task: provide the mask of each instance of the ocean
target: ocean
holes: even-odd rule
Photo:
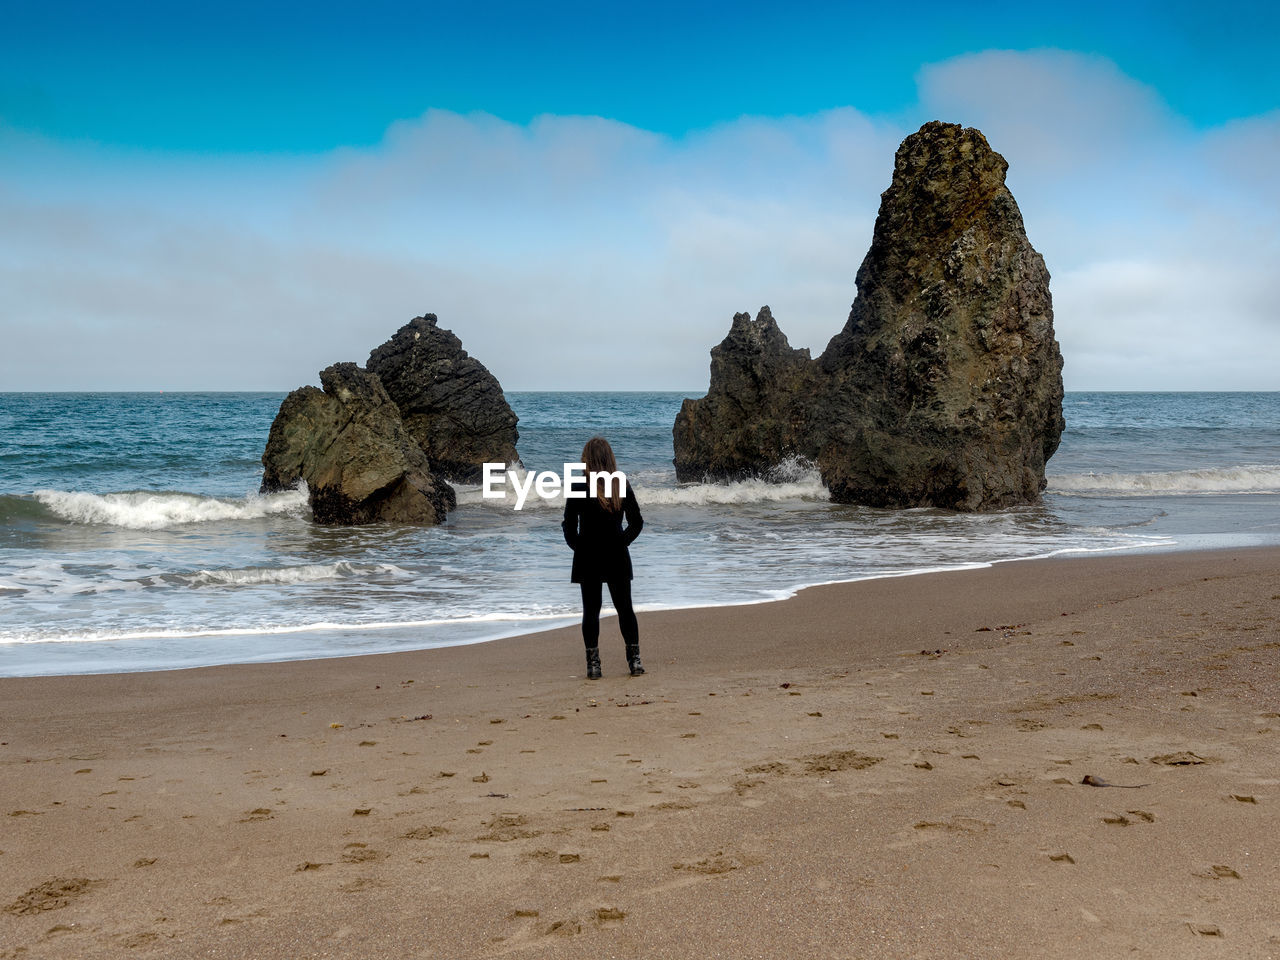
[[[479,487],[458,487],[458,509],[439,527],[324,528],[311,522],[303,491],[259,496],[260,455],[283,394],[274,393],[0,394],[0,675],[14,676],[150,670],[224,663],[330,657],[478,642],[576,622],[579,602],[559,524],[563,502],[532,500],[518,513],[509,502],[482,499]],[[507,396],[520,418],[520,453],[527,469],[560,471],[596,432],[610,438],[644,512],[645,532],[632,548],[639,610],[761,602],[784,598],[805,585],[969,567],[1025,558],[1104,552],[1280,543],[1280,393],[1068,393],[1065,403],[1067,427],[1041,503],[977,516],[929,509],[894,511],[830,504],[816,471],[796,463],[768,482],[677,485],[671,463],[673,419],[684,393],[512,393]]]

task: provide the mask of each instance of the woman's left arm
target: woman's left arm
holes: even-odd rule
[[[579,507],[580,499],[567,497],[562,527],[564,538],[568,546],[576,552],[580,541],[579,520],[580,512]]]

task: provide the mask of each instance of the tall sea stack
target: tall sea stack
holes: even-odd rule
[[[752,325],[762,333],[753,339],[732,333],[713,353],[711,384],[705,399],[685,401],[674,428],[676,474],[682,481],[766,473],[767,468],[797,454],[816,461],[834,501],[886,507],[932,506],[977,512],[1036,500],[1045,485],[1045,464],[1057,448],[1062,430],[1062,358],[1053,332],[1048,270],[1026,236],[1020,212],[1004,181],[1007,163],[976,129],[932,121],[904,140],[897,153],[893,181],[882,197],[871,246],[857,274],[858,293],[846,324],[815,361],[790,348],[766,308],[754,324],[735,316],[733,332]]]

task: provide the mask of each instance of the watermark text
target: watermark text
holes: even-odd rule
[[[626,496],[626,477],[622,471],[593,471],[588,474],[586,464],[581,462],[565,463],[561,475],[551,471],[530,471],[522,474],[499,462],[487,462],[482,465],[482,497],[488,499],[505,499],[507,485],[513,489],[516,501],[514,509],[521,510],[531,492],[535,492],[541,499],[551,499],[561,494],[570,499],[600,496],[611,497],[616,489],[618,496]]]

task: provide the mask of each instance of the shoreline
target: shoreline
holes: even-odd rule
[[[613,623],[601,633],[605,679],[586,682],[576,626],[462,647],[172,671],[0,679],[0,794],[7,799],[0,867],[0,957],[280,957],[489,957],[896,956],[967,957],[1202,956],[1208,939],[1245,958],[1280,954],[1280,926],[1270,909],[1280,890],[1280,547],[1057,559],[814,587],[779,603],[640,613],[646,676],[629,679]],[[1135,789],[1096,789],[1080,782],[1089,776]]]
[[[9,646],[74,643],[109,643],[163,639],[199,639],[222,637],[276,636],[313,631],[354,633],[405,630],[426,626],[496,622],[506,619],[519,623],[570,620],[534,629],[517,628],[516,632],[452,641],[424,647],[373,650],[357,654],[339,654],[252,660],[234,660],[94,672],[0,674],[0,680],[60,676],[110,676],[120,673],[147,673],[205,669],[223,666],[306,662],[414,652],[472,646],[540,634],[573,626],[579,613],[523,617],[500,614],[468,620],[425,620],[346,625],[312,624],[253,630],[220,629],[169,636],[163,632],[114,636],[109,639],[20,641]],[[681,606],[636,605],[637,612],[646,614],[759,606],[787,601],[810,589],[890,579],[900,579],[991,568],[997,565],[1037,561],[1088,559],[1098,556],[1212,552],[1236,549],[1269,549],[1273,544],[1245,544],[1226,542],[1209,546],[1201,544],[1180,548],[1177,541],[1161,544],[1143,544],[1093,548],[1063,548],[1042,554],[961,563],[953,566],[926,567],[803,584],[776,590],[779,595],[713,604],[698,603]],[[617,615],[607,603],[601,614],[602,620]],[[1203,535],[1200,539],[1215,539],[1220,535]]]

